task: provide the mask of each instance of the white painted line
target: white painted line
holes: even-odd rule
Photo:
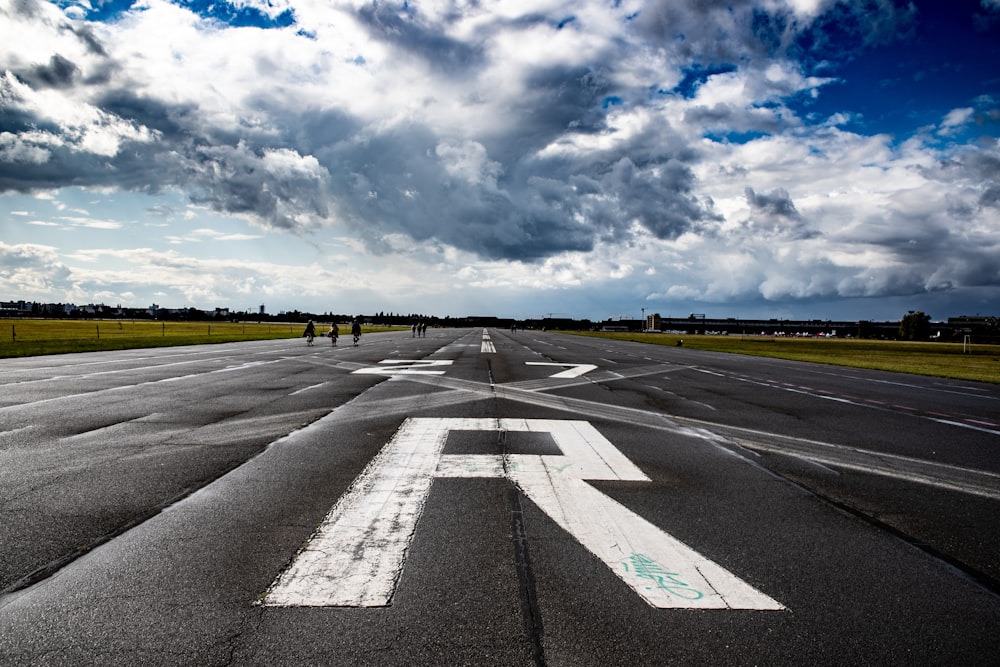
[[[291,396],[297,395],[304,392],[320,387],[324,386],[327,382],[323,382],[302,388],[289,394]]]
[[[336,504],[290,567],[273,584],[264,601],[266,606],[385,606],[389,604],[412,534],[428,493],[448,432],[440,427],[439,420],[421,420],[407,419],[390,441],[357,478],[351,488]]]
[[[416,360],[391,359],[379,361],[386,366],[363,368],[355,371],[351,374],[371,374],[388,376],[393,375],[443,375],[445,370],[426,370],[430,367],[441,366],[450,366],[454,360]]]
[[[496,349],[492,341],[487,329],[483,328],[483,338],[481,346],[481,353],[496,353]]]
[[[263,604],[270,606],[388,606],[403,568],[406,552],[434,477],[485,477],[510,479],[551,518],[609,566],[612,571],[648,603],[657,608],[784,609],[782,605],[586,483],[585,479],[649,481],[642,471],[587,422],[555,420],[409,418],[335,506],[312,539],[266,594]],[[562,455],[441,455],[449,431],[527,431],[550,434]]]
[[[578,377],[588,372],[597,368],[597,366],[592,364],[573,364],[542,362],[524,362],[530,366],[551,366],[567,368],[567,370],[554,374],[548,377],[555,378],[573,378]]]

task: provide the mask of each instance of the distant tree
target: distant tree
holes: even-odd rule
[[[903,340],[927,340],[930,336],[930,317],[921,311],[909,311],[901,320],[899,330],[899,338]]]

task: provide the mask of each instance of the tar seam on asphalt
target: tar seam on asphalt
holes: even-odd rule
[[[48,579],[64,568],[90,552],[133,529],[159,514],[169,507],[189,496],[200,487],[188,487],[156,506],[150,508],[109,531],[92,539],[88,542],[73,549],[57,557],[53,560],[27,574],[0,590],[0,598],[27,589]],[[226,473],[223,473],[207,481],[206,485]]]
[[[521,609],[526,633],[530,643],[533,663],[537,667],[543,667],[546,665],[542,640],[543,632],[541,613],[538,604],[535,582],[528,546],[528,539],[525,527],[521,502],[520,490],[515,487],[509,490],[509,501],[515,564],[519,580]],[[506,431],[500,430],[499,441],[503,455],[504,464],[506,467]]]
[[[959,576],[999,598],[1000,598],[1000,582],[989,575],[951,556],[891,525],[881,520],[847,504],[824,495],[811,489],[806,489],[812,494],[840,510],[892,535],[898,539],[928,556],[941,562]]]
[[[992,595],[1000,598],[1000,582],[988,574],[944,552],[896,527],[842,501],[837,500],[811,487],[774,470],[760,463],[752,462],[757,467],[846,514],[864,522],[892,536],[929,557],[938,561],[961,577]],[[742,445],[736,444],[742,450]]]

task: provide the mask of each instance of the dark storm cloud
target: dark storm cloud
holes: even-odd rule
[[[183,143],[187,137],[193,138],[192,132],[200,123],[197,106],[189,103],[181,104],[170,104],[154,98],[136,95],[132,90],[117,88],[109,88],[100,94],[96,102],[99,107],[109,113],[139,125],[161,133],[168,142],[175,143]]]
[[[586,250],[593,246],[593,231],[587,226],[574,222],[562,199],[554,196],[553,189],[566,186],[537,180],[532,175],[501,190],[489,184],[465,182],[449,175],[435,155],[438,138],[425,128],[410,126],[381,134],[366,141],[342,145],[322,156],[332,174],[331,180],[338,211],[347,216],[372,249],[378,252],[381,236],[393,233],[403,233],[419,242],[437,241],[493,259],[512,258],[531,260],[569,249]]]
[[[793,203],[788,192],[780,188],[766,194],[762,193],[757,193],[750,187],[746,187],[745,192],[746,198],[753,214],[763,216],[767,218],[778,217],[796,221],[802,218]]]
[[[978,190],[977,204],[982,207],[1000,208],[1000,151],[996,150],[983,149],[944,160],[930,167],[921,167],[921,173],[929,179],[950,183],[963,187],[971,186]]]
[[[728,2],[721,0],[658,0],[643,8],[633,22],[634,26],[649,38],[671,45],[684,60],[692,60],[699,65],[707,65],[736,62],[747,53],[748,48],[754,51],[762,51],[761,43],[748,31],[752,17],[752,4],[744,1]]]
[[[755,228],[761,231],[775,233],[786,239],[800,239],[813,238],[817,236],[817,232],[811,231],[786,190],[778,188],[768,193],[758,193],[748,185],[745,189],[745,196],[751,212],[751,220]]]
[[[980,197],[979,202],[980,206],[986,206],[996,208],[1000,208],[1000,185],[994,185],[996,186],[991,186],[984,190]]]
[[[329,212],[324,186],[325,174],[321,168],[292,169],[272,168],[268,153],[253,149],[242,143],[235,146],[209,146],[196,148],[196,158],[190,163],[193,170],[187,187],[191,189],[191,199],[221,212],[237,214],[246,214],[265,221],[270,227],[298,233],[311,226],[300,217],[304,214],[308,218],[326,218]],[[282,154],[293,160],[299,160],[298,153],[288,152]]]
[[[79,68],[72,62],[58,54],[54,54],[46,65],[38,65],[23,73],[20,77],[39,88],[66,88],[72,86],[75,78],[79,75]]]
[[[374,2],[358,10],[358,16],[369,29],[371,37],[389,44],[421,59],[444,71],[455,73],[482,64],[483,56],[481,47],[476,44],[470,44],[453,39],[442,33],[440,27],[421,24],[418,13],[404,5],[402,9],[396,4]]]
[[[626,155],[603,155],[596,159],[524,161],[510,166],[496,188],[450,179],[436,160],[429,159],[435,137],[425,133],[423,150],[408,144],[421,134],[412,128],[397,136],[384,136],[363,146],[366,160],[341,156],[340,162],[365,167],[344,182],[343,196],[336,197],[339,205],[349,204],[368,230],[379,233],[399,230],[418,240],[434,239],[491,259],[536,260],[567,251],[590,251],[597,239],[621,241],[629,238],[636,223],[660,239],[672,239],[689,230],[693,222],[712,216],[710,202],[702,202],[693,193],[696,181],[688,165],[666,156],[639,166]]]
[[[693,223],[701,219],[714,217],[706,203],[700,201],[694,196],[695,180],[689,166],[675,159],[665,158],[660,162],[642,167],[633,162],[631,158],[623,155],[597,182],[601,185],[600,200],[613,202],[612,206],[604,209],[602,218],[607,226],[619,232],[617,237],[621,238],[626,226],[636,222],[659,239],[674,239],[690,229]]]
[[[243,101],[265,120],[257,125],[218,125],[208,122],[196,104],[170,102],[134,91],[130,81],[111,76],[122,67],[81,23],[73,32],[93,57],[83,76],[79,66],[58,55],[23,78],[30,87],[94,88],[93,104],[107,116],[87,128],[61,127],[17,104],[0,108],[0,128],[39,143],[27,130],[42,128],[53,135],[45,145],[46,161],[0,161],[0,189],[22,191],[71,185],[112,186],[152,193],[174,186],[186,190],[191,200],[221,212],[249,216],[268,226],[299,233],[328,218],[347,219],[372,248],[379,248],[384,235],[402,233],[418,241],[441,242],[492,259],[537,260],[562,252],[591,250],[597,240],[627,240],[636,224],[662,239],[675,238],[701,219],[712,216],[710,200],[696,197],[692,155],[682,139],[663,128],[653,128],[624,145],[571,157],[537,158],[537,153],[567,135],[584,136],[608,132],[607,107],[621,104],[605,66],[539,64],[525,74],[517,120],[481,141],[497,171],[489,180],[472,181],[452,176],[435,152],[442,138],[422,122],[374,130],[346,111],[324,112],[288,108],[287,101],[259,93]],[[422,59],[433,68],[453,75],[485,65],[482,46],[447,37],[441,24],[429,24],[417,12],[374,2],[357,12],[370,37]],[[115,154],[93,154],[78,139],[88,129],[109,130],[115,124],[148,132],[140,138],[123,134]],[[268,163],[274,151],[294,151],[297,157],[315,156],[317,172],[285,171]],[[519,29],[574,30],[578,24],[532,14],[515,22]],[[695,28],[695,10],[686,8],[683,13]],[[666,20],[675,15],[665,4],[658,9]]]
[[[104,46],[89,27],[85,25],[72,25],[65,28],[73,34],[86,46],[86,50],[93,55],[102,56],[107,56],[108,54]]]

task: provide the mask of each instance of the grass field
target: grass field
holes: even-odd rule
[[[682,340],[684,348],[779,358],[793,360],[995,383],[1000,383],[1000,345],[972,345],[966,348],[961,343],[935,343],[845,339],[793,338],[657,334],[653,333],[577,332],[566,331],[574,334],[661,345],[675,346]]]
[[[138,320],[0,319],[0,357],[16,357],[66,353],[243,341],[301,337],[305,325],[301,323],[169,322]],[[316,329],[318,333],[326,333],[330,323],[319,323]],[[387,330],[387,328],[365,326],[362,333]],[[339,323],[341,335],[349,335],[349,325]]]

